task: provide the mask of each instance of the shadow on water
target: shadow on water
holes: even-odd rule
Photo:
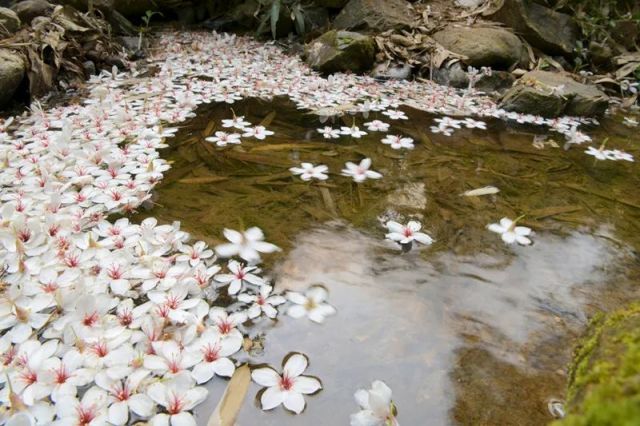
[[[531,142],[541,129],[508,126],[498,121],[488,123],[488,130],[459,130],[450,137],[429,133],[434,116],[408,109],[409,121],[391,121],[378,113],[338,118],[323,124],[282,98],[272,101],[248,100],[232,105],[236,114],[276,132],[264,141],[246,140],[237,147],[218,148],[204,141],[232,113],[229,105],[202,106],[163,155],[174,164],[156,191],[154,209],[138,214],[138,219],[152,215],[166,222],[178,220],[193,237],[214,244],[221,242],[222,228],[262,227],[268,239],[285,249],[266,260],[277,291],[306,289],[311,284],[325,284],[339,313],[320,325],[281,316],[277,322],[263,322],[247,330],[250,337],[263,336],[264,352],[250,358],[251,362],[278,365],[283,356],[293,350],[310,355],[309,374],[321,376],[325,390],[307,399],[307,410],[298,418],[279,409],[263,414],[252,399],[258,388],[252,388],[238,419],[239,424],[282,425],[297,424],[332,425],[348,423],[349,414],[357,410],[352,393],[377,378],[386,381],[393,390],[401,424],[463,424],[540,425],[552,419],[546,408],[548,399],[564,397],[565,369],[575,337],[582,331],[588,317],[597,309],[611,309],[636,296],[640,217],[639,176],[637,163],[596,161],[577,146],[566,152],[558,135],[550,135],[560,147],[535,148]],[[390,133],[413,137],[416,149],[399,153],[380,143],[383,133],[370,133],[365,138],[327,141],[314,131],[317,127],[359,125],[376,118],[391,123]],[[385,240],[381,219],[419,219],[436,242],[433,246],[403,254]],[[505,216],[513,218],[525,214],[524,224],[535,230],[533,247],[508,247],[485,226]],[[640,138],[611,120],[594,132],[596,144],[608,136],[607,145],[640,156]],[[373,167],[385,178],[357,186],[338,174],[346,161],[357,161],[365,157],[373,158]],[[287,169],[303,161],[329,165],[330,180],[311,185],[291,176]],[[210,401],[200,409],[202,423],[215,406],[227,382],[213,381]],[[488,185],[498,186],[500,194],[480,197],[462,197],[463,191]]]

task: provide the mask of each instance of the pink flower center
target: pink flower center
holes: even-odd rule
[[[281,389],[287,391],[292,389],[294,383],[292,379],[290,378],[289,378],[286,374],[281,377],[280,382],[280,387]]]
[[[225,335],[229,333],[232,329],[233,327],[231,323],[227,321],[224,321],[217,325],[221,334]]]
[[[405,237],[409,237],[413,235],[413,231],[409,228],[408,227],[404,229],[403,233]]]
[[[94,312],[90,314],[86,314],[83,319],[83,324],[88,327],[92,326],[97,322],[99,318],[98,313],[94,311]]]
[[[216,346],[213,347],[209,345],[206,346],[208,347],[203,348],[204,355],[204,359],[208,362],[213,362],[219,359],[219,348]]]
[[[178,396],[174,395],[172,395],[168,404],[167,409],[168,414],[173,415],[179,414],[182,410],[184,405],[182,401],[180,400]]]

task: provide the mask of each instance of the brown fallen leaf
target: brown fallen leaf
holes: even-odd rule
[[[272,111],[258,124],[264,127],[268,127],[275,118],[277,114],[276,115],[276,111]]]
[[[229,179],[227,177],[217,176],[207,176],[203,177],[185,178],[177,180],[179,183],[188,184],[203,184],[224,181]]]
[[[249,387],[251,376],[250,367],[246,364],[237,368],[228,384],[226,389],[216,408],[208,421],[207,426],[234,426],[236,418],[244,400]]]

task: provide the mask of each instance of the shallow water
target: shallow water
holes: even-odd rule
[[[193,237],[214,244],[221,242],[223,228],[262,227],[269,241],[278,244],[284,251],[266,258],[268,273],[274,280],[276,290],[304,290],[311,284],[325,284],[339,313],[321,325],[280,315],[277,322],[264,321],[245,330],[252,337],[263,336],[265,350],[248,358],[252,363],[277,365],[289,351],[301,351],[310,357],[308,373],[320,377],[325,390],[306,398],[307,408],[301,416],[288,415],[282,408],[263,413],[254,398],[259,388],[253,383],[237,422],[241,425],[347,425],[349,414],[358,410],[351,394],[378,378],[392,387],[402,425],[478,424],[537,425],[553,420],[546,407],[550,399],[563,397],[566,367],[572,346],[591,314],[599,309],[609,310],[637,296],[640,203],[638,163],[596,161],[577,146],[565,152],[560,135],[550,135],[561,147],[538,149],[531,144],[541,128],[506,126],[502,121],[488,122],[489,130],[457,130],[452,137],[430,134],[433,116],[414,110],[405,110],[411,120],[398,122],[372,112],[368,118],[345,116],[321,125],[317,117],[298,110],[284,98],[272,101],[248,100],[232,105],[235,112],[255,124],[261,122],[276,133],[264,141],[248,140],[234,148],[218,148],[204,141],[222,119],[231,117],[230,105],[202,105],[163,154],[174,166],[154,193],[155,206],[137,217],[155,216],[162,222],[178,220]],[[362,139],[325,140],[314,130],[325,125],[360,125],[377,117],[392,124],[390,133],[415,138],[416,149],[400,153],[379,142],[384,134],[372,132]],[[404,254],[385,239],[381,220],[417,218],[437,243],[432,246]],[[525,214],[523,224],[535,230],[533,247],[508,247],[484,226],[506,216],[513,218]],[[621,149],[640,158],[640,137],[613,118],[591,133],[598,144],[608,136],[607,147]],[[373,158],[373,167],[385,177],[357,186],[338,174],[345,163],[366,157]],[[325,184],[309,184],[291,176],[287,169],[304,161],[328,165],[332,175]],[[209,401],[197,410],[204,425],[228,382],[214,379]],[[480,197],[461,197],[463,191],[487,185],[498,186],[500,194]]]

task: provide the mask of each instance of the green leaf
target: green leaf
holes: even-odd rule
[[[305,20],[303,10],[300,4],[298,3],[293,6],[293,14],[295,18],[294,22],[296,27],[296,30],[300,36],[305,34]]]
[[[276,39],[277,23],[279,19],[281,4],[281,0],[275,0],[272,5],[270,13],[271,25],[271,30],[274,41]]]

